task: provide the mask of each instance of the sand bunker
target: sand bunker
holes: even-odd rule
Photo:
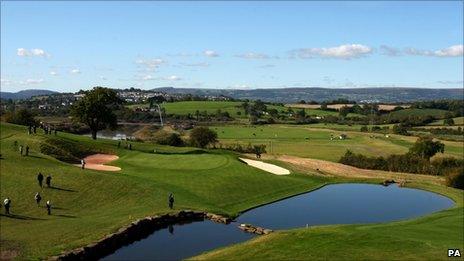
[[[290,171],[284,168],[271,164],[260,161],[243,158],[240,158],[240,160],[244,161],[244,162],[253,167],[269,172],[273,174],[280,175],[286,175],[290,174]]]
[[[84,168],[89,169],[107,171],[119,171],[122,169],[120,168],[115,166],[111,166],[105,165],[104,164],[118,159],[119,157],[115,155],[105,154],[95,154],[84,158],[84,159],[86,163]],[[79,164],[74,164],[77,166],[81,167],[81,165]]]

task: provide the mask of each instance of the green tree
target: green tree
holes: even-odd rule
[[[344,106],[340,108],[339,111],[339,116],[343,118],[345,118],[348,114],[349,112],[350,114],[350,108],[348,106]]]
[[[209,144],[218,142],[217,141],[217,133],[214,131],[206,127],[196,127],[191,131],[190,136],[190,141],[193,146],[203,148],[207,147]]]
[[[443,153],[445,145],[439,141],[433,141],[433,138],[429,137],[420,137],[415,143],[409,150],[409,153],[415,155],[420,156],[420,157],[428,160],[432,157],[437,153],[439,152]]]
[[[444,124],[450,126],[456,125],[455,124],[454,119],[452,118],[448,118],[444,120]]]
[[[117,118],[114,111],[121,102],[114,90],[102,87],[96,87],[91,90],[85,92],[85,96],[76,102],[71,109],[71,115],[75,120],[88,126],[91,130],[92,139],[96,139],[97,133],[98,131],[109,127],[113,128],[117,126]]]
[[[34,114],[30,111],[26,109],[20,109],[14,112],[8,112],[5,116],[5,121],[11,123],[22,125],[30,126],[37,125],[37,122],[34,117]]]

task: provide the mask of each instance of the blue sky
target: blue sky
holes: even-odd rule
[[[135,87],[145,89],[168,86],[194,88],[238,88],[321,87],[411,87],[444,88],[463,86],[463,1],[445,2],[309,2],[243,2],[123,2],[61,2],[3,2],[1,6],[1,91],[17,91],[23,89],[48,89],[62,91],[74,91],[99,85],[118,88]]]

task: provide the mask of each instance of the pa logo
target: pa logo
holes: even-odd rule
[[[461,257],[461,253],[459,249],[448,249],[448,257]]]

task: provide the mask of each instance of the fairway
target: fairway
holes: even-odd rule
[[[239,106],[241,106],[242,102],[222,101],[181,101],[183,102],[164,103],[160,106],[165,109],[167,114],[171,114],[184,115],[190,114],[195,115],[197,110],[201,113],[205,111],[210,114],[215,114],[219,109],[223,112],[228,112],[231,117],[237,117],[241,116],[236,113],[240,112],[242,116],[245,116],[243,108]]]
[[[1,197],[8,197],[12,199],[12,216],[1,215],[0,222],[2,229],[2,248],[11,250],[14,256],[23,259],[36,259],[41,257],[50,256],[96,241],[137,219],[150,215],[170,212],[167,205],[167,196],[172,192],[176,198],[175,211],[182,209],[195,209],[233,216],[246,209],[315,188],[329,181],[324,178],[312,178],[299,174],[284,176],[276,176],[239,162],[235,154],[226,152],[203,152],[189,148],[168,148],[161,146],[138,143],[133,143],[134,150],[117,149],[117,142],[109,140],[100,140],[93,142],[91,138],[61,133],[57,137],[64,140],[72,140],[95,147],[104,152],[116,153],[120,158],[110,164],[123,168],[116,173],[80,169],[67,163],[61,162],[39,152],[39,145],[47,139],[43,134],[27,135],[26,127],[1,123]],[[33,200],[35,192],[41,192],[44,201],[52,200],[52,216],[47,216],[44,206],[38,207]],[[45,175],[52,174],[52,188],[39,188],[36,178],[39,171]],[[28,144],[32,149],[29,157],[21,157],[14,146],[15,139],[20,144]],[[151,154],[154,148],[167,154]]]

